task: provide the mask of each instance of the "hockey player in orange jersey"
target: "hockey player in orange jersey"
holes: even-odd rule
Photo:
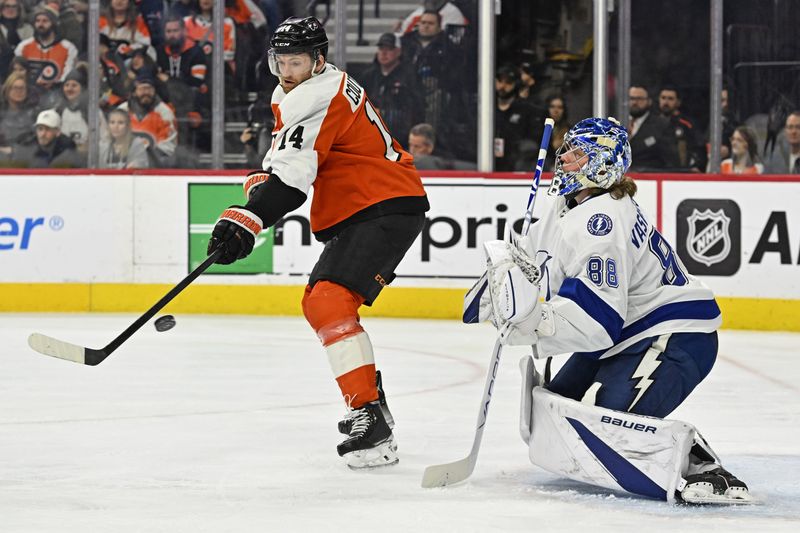
[[[263,161],[263,170],[250,173],[244,187],[247,204],[226,209],[215,225],[209,245],[209,253],[222,244],[226,250],[218,262],[227,264],[247,256],[252,251],[256,235],[305,202],[310,188],[314,187],[311,215],[312,232],[326,245],[310,276],[302,302],[304,314],[326,350],[330,364],[349,410],[338,430],[348,436],[336,449],[352,469],[393,464],[398,461],[392,428],[394,424],[386,404],[369,337],[360,324],[358,310],[361,305],[371,305],[385,285],[393,281],[395,269],[423,227],[428,201],[412,158],[391,135],[361,86],[355,80],[326,61],[329,40],[317,18],[288,18],[276,30],[271,39],[268,57],[271,71],[280,79],[271,103],[275,119],[272,144]]]

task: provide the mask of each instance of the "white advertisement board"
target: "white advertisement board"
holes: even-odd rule
[[[664,235],[675,247],[689,272],[697,275],[720,296],[742,296],[759,298],[800,299],[800,281],[798,277],[800,260],[800,182],[766,182],[690,181],[674,182],[664,181],[662,202]]]
[[[28,282],[71,283],[113,282],[120,283],[173,283],[185,276],[192,266],[191,248],[194,241],[195,256],[204,257],[204,243],[222,207],[241,201],[240,176],[56,176],[18,176],[0,175],[0,283]],[[701,277],[721,296],[800,299],[800,282],[796,275],[800,256],[800,182],[746,181],[658,180],[647,178],[640,180],[637,200],[656,222],[660,217],[664,234],[674,246],[689,271]],[[510,222],[522,219],[529,192],[530,179],[493,179],[474,177],[424,179],[431,206],[426,227],[398,269],[397,286],[466,287],[483,270],[482,241],[501,237]],[[309,200],[272,234],[261,241],[272,246],[269,273],[203,275],[198,283],[223,284],[303,284],[323,247],[308,232]],[[191,191],[219,183],[230,189],[229,197],[206,199],[206,216],[198,218]],[[539,190],[540,208],[548,184],[543,181]]]
[[[130,176],[1,176],[0,181],[0,282],[101,282],[130,281],[132,277],[132,236],[133,232],[132,191],[133,181]]]

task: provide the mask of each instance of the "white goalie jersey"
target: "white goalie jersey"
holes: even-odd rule
[[[628,197],[617,200],[603,193],[569,209],[563,197],[544,196],[545,215],[533,225],[523,244],[539,263],[544,262],[540,293],[553,311],[555,332],[548,336],[540,335],[535,349],[539,357],[570,352],[584,352],[596,358],[610,357],[642,339],[671,332],[714,332],[721,324],[720,311],[711,291],[698,280],[689,274],[673,249],[648,219],[634,200]]]

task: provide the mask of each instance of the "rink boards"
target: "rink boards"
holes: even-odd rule
[[[205,258],[206,239],[220,211],[229,205],[243,202],[240,173],[143,173],[135,175],[108,172],[93,175],[47,171],[0,175],[0,311],[22,312],[27,311],[143,311]],[[710,175],[639,175],[637,201],[672,244],[688,270],[709,285],[719,297],[726,328],[800,331],[800,180],[784,176],[746,178]],[[462,294],[483,270],[482,241],[501,237],[510,223],[520,224],[530,188],[530,176],[519,174],[441,173],[423,178],[432,205],[425,228],[397,271],[398,277],[366,314],[399,317],[459,318]],[[323,246],[310,235],[309,202],[260,237],[252,257],[228,267],[216,266],[167,307],[171,312],[296,315],[301,313],[299,302],[305,279]],[[543,180],[535,215],[545,200],[547,183]]]

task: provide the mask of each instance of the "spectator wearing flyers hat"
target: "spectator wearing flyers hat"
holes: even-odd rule
[[[50,4],[44,4],[36,8],[33,15],[34,35],[20,42],[15,50],[15,54],[27,59],[34,74],[33,78],[39,86],[49,90],[54,84],[63,81],[67,73],[73,69],[78,53],[76,46],[68,40],[61,38],[58,33],[58,11]]]
[[[372,104],[377,108],[392,135],[407,149],[409,131],[413,125],[423,121],[425,105],[422,89],[413,67],[404,60],[399,37],[392,33],[384,33],[379,38],[374,62],[361,74],[360,79]]]
[[[539,140],[541,136],[543,117],[541,111],[518,97],[517,92],[519,81],[518,69],[509,65],[504,65],[497,70],[495,80],[496,97],[494,151],[495,161],[495,170],[501,171],[530,170],[526,165],[532,154],[538,153]]]
[[[59,113],[54,109],[48,109],[39,113],[35,125],[35,137],[27,142],[13,145],[9,158],[10,166],[22,168],[79,168],[85,166],[85,159],[76,151],[75,144],[70,138],[61,133],[61,119]]]

